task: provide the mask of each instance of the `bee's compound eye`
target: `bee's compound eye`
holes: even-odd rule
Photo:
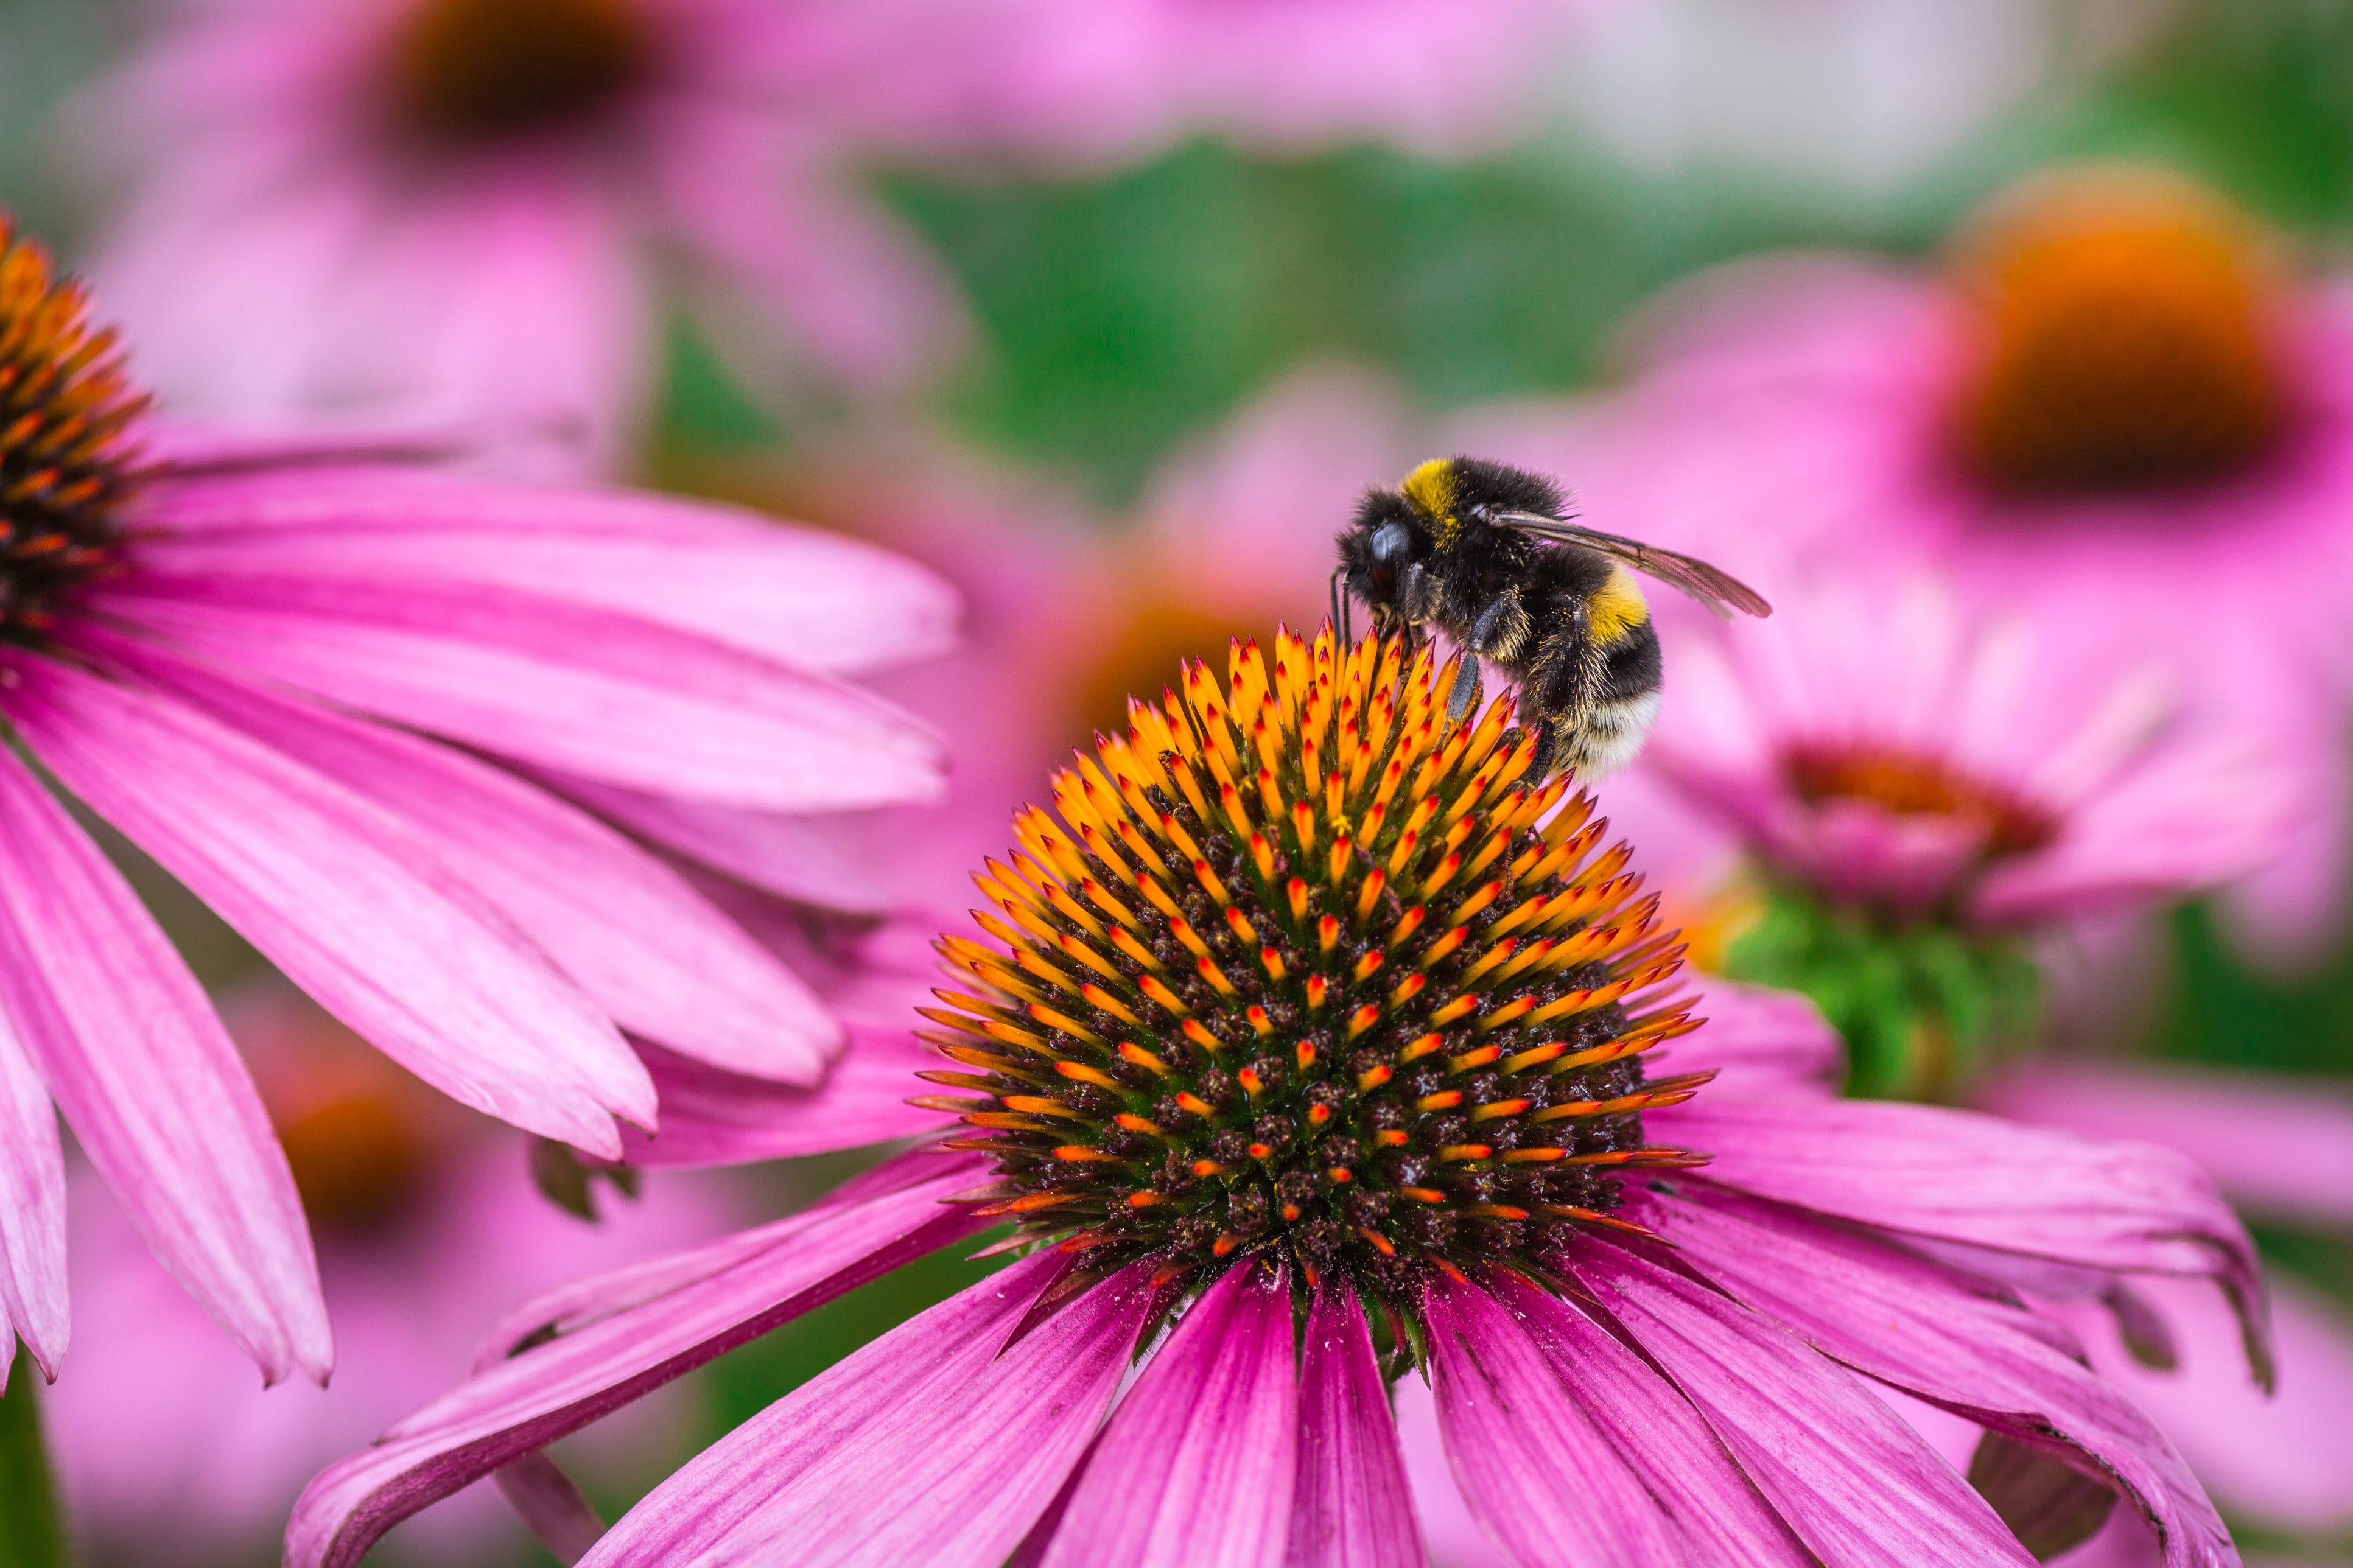
[[[1411,531],[1408,525],[1400,521],[1390,521],[1376,531],[1370,542],[1370,552],[1375,561],[1388,562],[1401,558],[1409,552],[1411,543]]]

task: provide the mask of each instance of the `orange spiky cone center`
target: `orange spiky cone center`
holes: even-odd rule
[[[38,645],[46,640],[62,593],[112,563],[121,542],[120,517],[138,478],[126,447],[126,435],[149,401],[129,382],[114,330],[91,331],[81,285],[55,276],[43,247],[16,236],[9,220],[0,214],[0,641]]]
[[[919,1101],[960,1115],[971,1130],[956,1142],[997,1156],[998,1182],[976,1201],[1018,1225],[1017,1240],[1055,1244],[1082,1257],[1075,1280],[1134,1262],[1156,1263],[1166,1282],[1204,1283],[1244,1258],[1279,1256],[1304,1283],[1336,1272],[1409,1315],[1429,1270],[1543,1256],[1563,1227],[1609,1224],[1624,1173],[1697,1163],[1693,1152],[1645,1143],[1641,1111],[1690,1097],[1705,1075],[1646,1080],[1644,1053],[1698,1022],[1657,989],[1678,971],[1682,951],[1581,794],[1525,778],[1534,750],[1505,698],[1456,723],[1445,712],[1457,669],[1377,636],[1341,647],[1328,627],[1313,644],[1279,633],[1271,668],[1254,643],[1233,647],[1225,684],[1194,663],[1159,705],[1132,704],[1129,727],[1051,781],[1058,816],[1033,807],[1016,819],[1018,850],[976,879],[990,905],[975,915],[988,940],[943,939],[955,976],[925,1037],[955,1065],[924,1075],[956,1092]]]

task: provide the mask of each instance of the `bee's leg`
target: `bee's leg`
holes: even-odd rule
[[[1466,649],[1461,656],[1461,666],[1448,701],[1447,716],[1450,722],[1458,722],[1479,704],[1482,689],[1482,661],[1475,652]]]
[[[1418,622],[1427,619],[1426,590],[1427,575],[1420,562],[1408,563],[1400,576],[1397,600],[1398,612],[1409,622]]]
[[[1345,563],[1335,568],[1329,580],[1332,624],[1338,632],[1344,646],[1352,645],[1354,641],[1350,626],[1349,608],[1349,596],[1344,596],[1341,590],[1341,580],[1346,570]]]
[[[1535,744],[1533,755],[1525,776],[1533,785],[1545,780],[1550,772],[1557,747],[1556,720],[1547,717],[1535,725]]]
[[[1493,599],[1473,625],[1466,651],[1508,663],[1517,656],[1529,630],[1529,620],[1517,586],[1505,589]]]

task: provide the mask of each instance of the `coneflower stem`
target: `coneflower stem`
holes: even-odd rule
[[[20,1346],[9,1374],[7,1392],[0,1400],[0,1563],[14,1568],[67,1568],[70,1557],[41,1427],[36,1391],[42,1378],[38,1368]]]

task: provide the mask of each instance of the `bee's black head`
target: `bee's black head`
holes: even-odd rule
[[[1459,456],[1428,461],[1416,468],[1395,489],[1370,490],[1360,504],[1354,526],[1377,540],[1397,524],[1412,532],[1418,552],[1450,550],[1465,528],[1500,511],[1527,511],[1548,517],[1560,517],[1564,499],[1558,487],[1539,475],[1483,459]],[[1393,557],[1403,551],[1402,536],[1392,531],[1387,537],[1399,542],[1382,554]]]

